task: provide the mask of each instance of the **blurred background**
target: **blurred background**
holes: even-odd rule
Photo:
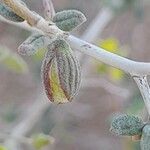
[[[82,71],[82,85],[79,93],[76,97],[73,102],[63,105],[55,105],[47,102],[48,100],[43,90],[40,75],[40,70],[42,59],[44,54],[44,50],[40,50],[36,55],[28,57],[22,57],[17,52],[17,48],[31,33],[25,29],[0,21],[0,146],[2,150],[12,149],[27,150],[100,150],[140,150],[139,143],[131,141],[130,137],[117,137],[109,132],[111,118],[114,114],[125,113],[137,115],[141,117],[145,120],[147,115],[139,90],[131,77],[121,71],[104,64],[94,59],[77,52],[76,53],[81,63]],[[148,62],[150,59],[149,45],[150,37],[150,12],[150,4],[149,0],[61,0],[53,0],[54,6],[57,12],[66,9],[77,9],[83,12],[87,18],[87,22],[77,29],[72,32],[73,35],[93,43],[109,51],[134,60]],[[25,0],[30,9],[42,15],[43,11],[42,0]]]

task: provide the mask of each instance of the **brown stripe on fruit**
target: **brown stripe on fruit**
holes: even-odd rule
[[[50,83],[49,73],[53,59],[51,59],[47,64],[46,61],[44,62],[42,68],[43,68],[42,79],[43,77],[43,82],[46,93],[47,97],[48,95],[49,100],[53,102],[54,101],[51,89],[51,81]]]

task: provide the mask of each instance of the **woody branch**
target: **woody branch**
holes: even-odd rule
[[[150,73],[150,63],[138,62],[127,59],[112,53],[108,52],[103,49],[96,46],[80,39],[70,35],[68,38],[68,40],[72,47],[80,51],[97,59],[107,64],[122,70],[128,73],[136,75],[149,75]],[[4,3],[10,7],[14,12],[23,18],[28,22],[28,24],[40,30],[46,34],[47,34],[50,36],[54,36],[57,34],[63,34],[64,32],[59,29],[54,24],[50,24],[42,17],[37,14],[36,14],[30,10],[25,6],[18,1],[16,0],[4,0]]]
[[[120,69],[134,77],[136,76],[138,78],[134,78],[140,90],[147,108],[150,115],[150,101],[149,94],[150,88],[146,79],[144,79],[148,77],[146,76],[150,74],[150,63],[132,61],[132,60],[125,58],[115,54],[109,52],[85,41],[70,35],[69,37],[68,35],[68,41],[73,48],[88,55],[93,57],[103,62],[116,68]],[[34,27],[39,30],[50,36],[50,37],[58,35],[61,35],[66,34],[61,30],[57,28],[54,23],[51,24],[44,19],[44,18],[28,9],[27,7],[22,4],[17,0],[3,0],[5,4],[9,6],[16,14],[20,16],[27,21],[28,24],[32,27]],[[143,82],[145,83],[147,84],[143,84]],[[142,82],[139,81],[144,81]]]

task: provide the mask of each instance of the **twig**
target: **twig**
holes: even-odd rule
[[[100,36],[102,32],[104,29],[114,17],[114,13],[109,9],[107,8],[103,8],[103,9],[99,11],[99,12],[95,18],[92,22],[88,27],[87,29],[81,38],[81,39],[85,40],[89,42],[92,42],[96,40],[98,36]],[[83,82],[83,88],[85,88],[100,87],[104,89],[110,93],[114,95],[114,94],[121,97],[126,98],[130,96],[130,92],[128,90],[115,85],[109,82],[105,79],[101,78],[97,79],[87,79],[85,78]],[[88,57],[82,53],[78,53],[81,55],[77,56],[80,58],[80,64],[81,62],[83,76],[87,75],[89,69],[90,57]]]
[[[147,76],[133,76],[133,78],[137,84],[140,90],[144,101],[148,112],[150,115],[150,88],[147,80]]]
[[[89,26],[85,32],[85,35],[84,33],[82,37],[81,35],[81,39],[85,40],[89,42],[92,42],[96,40],[98,36],[100,36],[102,32],[104,29],[112,19],[114,17],[114,13],[109,9],[107,8],[103,8],[103,9],[99,11],[99,12],[95,18]],[[83,53],[78,53],[81,55],[77,56],[80,58],[80,63],[82,67],[82,72],[83,74],[87,74],[88,68],[89,67],[87,67],[90,60],[90,57],[89,57]]]
[[[59,34],[57,35],[61,35],[66,34],[61,30],[57,27],[57,26],[52,23],[52,24],[36,13],[35,13],[30,10],[25,6],[17,0],[4,0],[4,3],[12,9],[15,13],[21,17],[26,20],[29,25],[35,27],[40,30],[44,32],[44,33],[50,35],[48,36],[53,36]]]
[[[77,50],[101,61],[104,63],[119,69],[124,71],[124,72],[136,75],[149,75],[150,73],[150,63],[140,62],[133,61],[129,59],[123,57],[116,54],[114,54],[103,49],[87,42],[78,38],[77,38],[73,36],[69,36],[68,39],[69,42],[73,48]]]
[[[150,63],[139,62],[133,61],[128,59],[109,52],[105,50],[87,42],[79,39],[73,36],[69,36],[68,39],[68,40],[72,47],[78,50],[103,62],[107,64],[122,70],[128,73],[136,75],[149,75],[150,73]],[[23,5],[21,4],[16,0],[4,0],[5,4],[6,4],[10,7],[19,15],[20,12],[21,14],[20,16],[26,19],[28,23],[42,31],[50,36],[53,36],[59,34],[64,34],[64,32],[59,29],[53,24],[54,25],[49,25],[47,21],[44,18],[40,17],[40,18],[37,22],[37,16],[31,11]],[[32,22],[31,20],[32,18],[34,23],[30,23]]]

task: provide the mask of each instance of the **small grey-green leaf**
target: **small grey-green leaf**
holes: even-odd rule
[[[0,15],[7,19],[11,21],[18,22],[22,22],[25,20],[13,12],[11,8],[10,8],[4,4],[0,3]]]
[[[142,133],[142,137],[140,142],[141,150],[150,150],[150,125],[148,124],[144,126]]]
[[[111,131],[113,133],[117,135],[132,136],[136,135],[140,135],[142,131],[142,129],[144,125],[143,121],[139,118],[134,116],[130,116],[126,114],[124,114],[122,115],[116,116],[113,120],[111,124],[110,132]]]
[[[36,34],[32,35],[23,42],[18,48],[18,50],[19,54],[23,55],[27,55],[29,56],[34,54],[38,51],[43,49],[47,47],[47,45],[51,43],[50,39],[44,35],[39,34]]]
[[[55,17],[54,15],[53,21],[56,25],[59,28],[64,31],[70,31],[74,29],[76,27],[80,25],[84,22],[86,21],[86,19],[85,15],[81,12],[77,10],[66,10],[56,13]]]

